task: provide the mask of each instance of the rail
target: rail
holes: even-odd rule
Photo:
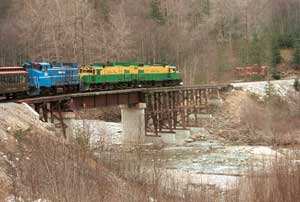
[[[27,103],[34,104],[39,103],[56,101],[63,100],[69,100],[73,98],[86,97],[96,96],[109,95],[117,94],[138,93],[144,93],[142,94],[161,92],[167,92],[183,90],[210,89],[217,89],[221,90],[223,89],[232,88],[233,87],[229,84],[216,84],[212,85],[196,85],[184,86],[164,87],[148,88],[126,89],[122,90],[102,91],[81,92],[69,94],[64,94],[48,96],[21,99],[13,100],[14,102],[21,103]]]

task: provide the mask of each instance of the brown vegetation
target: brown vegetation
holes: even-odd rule
[[[225,140],[229,141],[251,144],[278,145],[299,144],[300,140],[299,138],[300,130],[299,126],[300,114],[300,110],[298,105],[299,101],[299,94],[294,92],[290,92],[287,97],[283,98],[272,94],[264,100],[255,96],[242,91],[235,91],[227,96],[223,107],[216,112],[214,122],[210,126],[214,132],[216,134]]]
[[[155,161],[151,169],[146,169],[142,162],[125,154],[121,156],[121,161],[115,161],[113,158],[108,161],[99,160],[95,159],[93,154],[85,147],[76,143],[68,143],[41,135],[35,132],[23,133],[18,141],[16,150],[8,152],[11,165],[9,173],[13,181],[12,187],[8,190],[2,192],[1,199],[10,194],[20,197],[26,201],[31,201],[42,198],[55,202],[67,201],[71,202],[82,201],[95,201],[116,202],[165,201],[182,202],[211,201],[218,196],[214,192],[203,189],[195,189],[191,187],[183,191],[183,188],[178,186],[175,181],[168,184],[161,178],[162,174]],[[136,154],[136,158],[141,158],[140,149]],[[125,153],[125,150],[119,154]]]
[[[12,194],[19,196],[25,199],[35,199],[42,198],[47,199],[53,202],[70,201],[106,201],[111,202],[116,201],[122,201],[127,194],[130,185],[117,177],[109,171],[100,163],[96,161],[88,150],[80,145],[67,143],[34,133],[28,133],[19,141],[17,150],[10,154],[15,165],[12,171],[14,178],[14,185]],[[15,158],[19,159],[17,162]]]
[[[300,141],[299,136],[300,129],[299,126],[300,114],[299,107],[296,106],[299,101],[299,94],[291,93],[289,97],[285,98],[285,99],[275,95],[273,95],[266,99],[264,103],[254,98],[248,100],[243,104],[243,108],[241,120],[241,125],[248,131],[248,135],[257,143],[278,144],[276,145],[291,144],[299,144]]]
[[[239,191],[240,196],[239,201],[247,201],[252,202],[256,201],[263,202],[293,202],[300,201],[300,174],[299,176],[300,169],[299,165],[294,164],[291,162],[278,160],[273,163],[271,170],[265,172],[259,175],[257,173],[253,173],[241,187]]]
[[[56,61],[74,61],[84,64],[95,62],[118,61],[164,62],[173,64],[180,67],[185,76],[185,83],[189,84],[203,82],[223,81],[232,78],[232,67],[259,64],[270,65],[272,60],[271,48],[273,39],[278,40],[279,35],[283,37],[282,42],[288,36],[298,34],[299,21],[297,16],[299,5],[298,0],[276,0],[272,1],[264,0],[203,0],[191,1],[181,0],[177,1],[169,0],[143,0],[139,1],[123,0],[55,0],[51,1],[41,0],[22,1],[18,0],[2,1],[0,20],[1,25],[0,36],[0,65],[18,65],[29,59],[33,60]]]
[[[118,201],[129,202],[152,201],[162,202],[166,201],[179,202],[206,202],[222,200],[226,202],[237,201],[264,201],[297,201],[299,194],[299,166],[285,161],[275,162],[269,172],[258,174],[254,172],[234,190],[226,192],[221,192],[213,187],[197,186],[190,184],[184,187],[172,178],[168,179],[161,169],[164,163],[159,160],[163,154],[156,151],[149,159],[149,155],[154,151],[143,148],[137,148],[130,150],[120,149],[117,160],[110,150],[95,150],[104,155],[104,159],[95,156],[86,145],[76,142],[67,143],[63,140],[47,134],[40,134],[38,130],[29,130],[27,131],[20,131],[14,134],[14,144],[1,144],[0,151],[6,154],[8,158],[6,171],[12,182],[9,189],[0,189],[0,199],[10,194],[21,197],[26,200],[32,201],[41,198],[47,199],[53,202],[100,201],[111,202]],[[247,118],[241,120],[247,120],[256,114],[251,112],[258,112],[266,110],[264,104],[259,102],[255,98],[248,97],[247,105],[253,109],[246,113]],[[294,97],[295,101],[289,103],[289,110],[296,113],[287,113],[295,118],[298,113],[297,97]],[[257,124],[252,119],[246,127],[264,130],[266,126]],[[275,114],[281,112],[277,105],[283,101],[273,98],[271,106],[278,108],[279,112],[273,110]],[[260,119],[265,120],[263,113]],[[148,158],[142,155],[147,152]],[[288,115],[282,114],[283,118]],[[115,147],[112,152],[116,152]]]

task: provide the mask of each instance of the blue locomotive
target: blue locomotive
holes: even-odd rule
[[[15,98],[20,96],[37,95],[50,95],[60,93],[78,92],[82,91],[98,89],[106,90],[113,89],[120,89],[139,86],[138,80],[142,85],[149,86],[167,86],[177,84],[180,80],[180,74],[175,67],[163,65],[145,65],[137,63],[112,63],[97,65],[90,65],[81,67],[80,72],[77,63],[59,63],[55,62],[51,63],[45,62],[25,62],[22,67],[0,67],[0,97]],[[84,89],[80,82],[90,84],[90,88]]]
[[[45,95],[58,93],[63,92],[75,92],[79,91],[79,85],[80,83],[78,71],[78,63],[51,63],[41,62],[37,63],[31,62],[26,62],[23,66],[28,73],[29,79],[29,86],[31,95]]]

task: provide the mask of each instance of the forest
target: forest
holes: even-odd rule
[[[0,66],[7,65],[11,66],[22,64],[25,60],[42,61],[56,61],[77,62],[82,65],[94,62],[119,61],[136,61],[148,63],[166,63],[178,66],[181,72],[183,72],[186,84],[219,82],[227,80],[231,75],[232,69],[236,67],[256,64],[276,67],[281,61],[280,50],[285,49],[292,49],[294,54],[293,65],[300,65],[299,47],[300,31],[300,0],[294,0],[154,0],[51,0],[1,0],[0,9]]]

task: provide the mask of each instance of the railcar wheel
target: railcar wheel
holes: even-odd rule
[[[162,87],[163,85],[164,84],[160,81],[156,81],[158,82],[155,82],[155,87]]]
[[[17,93],[13,93],[12,96],[13,99],[16,99],[18,97]]]
[[[96,84],[93,88],[97,90],[103,90],[104,88],[105,87],[101,84]]]
[[[41,88],[41,94],[42,96],[46,96],[50,95],[50,89],[46,88]]]
[[[169,81],[163,81],[162,84],[163,87],[166,87],[171,86]]]
[[[6,93],[8,94],[5,94],[5,98],[8,100],[12,98],[11,97],[10,94]]]
[[[126,83],[122,83],[121,86],[122,89],[128,89],[129,87],[128,83],[124,82]]]
[[[113,84],[105,84],[104,87],[105,85],[105,90],[113,90],[114,87]]]

